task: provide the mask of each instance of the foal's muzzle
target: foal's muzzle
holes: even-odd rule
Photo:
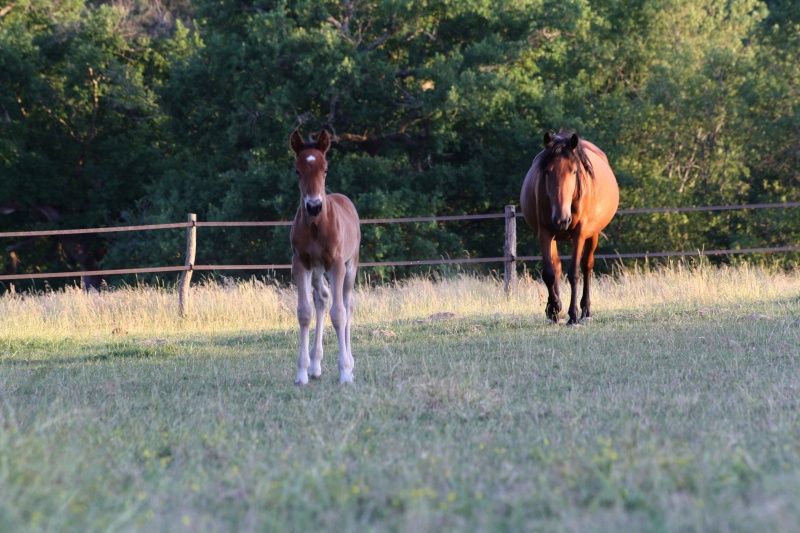
[[[305,207],[307,212],[309,216],[313,217],[317,216],[321,212],[322,206],[322,200],[315,198],[313,199],[307,199],[305,203]]]

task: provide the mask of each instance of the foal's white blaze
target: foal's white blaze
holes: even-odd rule
[[[309,162],[313,162],[317,160],[316,159],[314,155],[308,155],[306,159],[308,163]]]

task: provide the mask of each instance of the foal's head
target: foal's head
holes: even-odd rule
[[[593,169],[586,153],[580,144],[578,136],[574,132],[563,130],[557,136],[548,131],[544,136],[545,151],[541,166],[544,175],[547,194],[551,207],[551,219],[554,226],[561,231],[566,230],[573,226],[573,202],[581,197],[586,189],[586,177],[593,177]]]
[[[306,144],[297,130],[293,132],[290,139],[290,145],[296,157],[295,170],[299,180],[302,204],[310,217],[316,217],[322,210],[325,193],[325,180],[328,165],[325,156],[330,146],[331,139],[329,133],[322,129],[315,143]]]

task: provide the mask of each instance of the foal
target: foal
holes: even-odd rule
[[[297,315],[300,328],[300,345],[296,385],[306,385],[310,376],[313,380],[321,376],[323,351],[322,341],[324,316],[327,306],[333,301],[329,316],[338,338],[340,383],[352,383],[354,362],[351,351],[350,334],[355,301],[353,291],[357,270],[361,235],[358,215],[353,204],[345,195],[325,193],[325,181],[328,166],[325,156],[331,142],[329,132],[322,130],[315,144],[306,144],[296,130],[291,136],[290,145],[296,157],[295,170],[299,179],[300,193],[300,204],[291,228],[290,239],[293,252],[292,263],[292,274],[298,289]],[[316,312],[316,326],[313,346],[309,355],[309,341],[312,310],[310,299],[312,288],[314,305]],[[330,283],[330,288],[322,273],[327,273]]]

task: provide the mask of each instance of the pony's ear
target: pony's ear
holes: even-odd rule
[[[549,148],[551,145],[553,141],[553,137],[554,133],[551,131],[547,131],[544,135],[543,141],[544,145],[544,147]]]
[[[330,135],[327,130],[323,129],[320,133],[318,138],[316,142],[315,148],[322,152],[324,155],[330,147],[331,141]]]
[[[290,140],[290,144],[291,148],[296,155],[305,148],[305,144],[301,136],[296,129],[291,135]]]
[[[569,140],[569,145],[572,150],[576,149],[579,143],[579,139],[577,134],[573,133]]]

